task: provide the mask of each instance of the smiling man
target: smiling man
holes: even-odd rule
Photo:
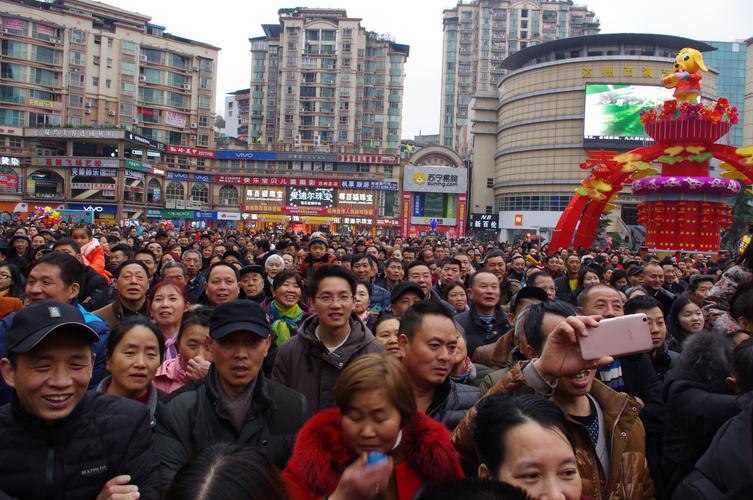
[[[179,468],[195,453],[216,442],[231,442],[258,448],[277,466],[282,468],[291,454],[294,436],[308,415],[305,398],[300,394],[265,377],[260,369],[271,345],[271,330],[261,305],[248,300],[235,300],[215,307],[210,319],[210,350],[214,359],[207,376],[171,397],[158,411],[155,445],[160,454],[161,462],[162,486],[166,488]]]
[[[84,321],[84,317],[76,306],[54,301],[43,300],[26,307],[17,314],[7,336],[7,356],[0,359],[0,367],[4,381],[16,390],[12,403],[0,408],[0,490],[14,498],[55,498],[63,493],[70,498],[158,498],[159,482],[159,463],[152,447],[153,436],[149,424],[151,420],[146,406],[136,401],[87,390],[92,374],[94,355],[92,347],[100,338]]]
[[[338,376],[351,361],[361,355],[384,350],[373,335],[353,313],[356,282],[352,273],[342,267],[329,264],[325,264],[312,269],[308,278],[308,289],[313,315],[302,323],[297,334],[279,348],[272,372],[272,378],[301,393],[306,397],[313,412],[334,406],[334,386]]]

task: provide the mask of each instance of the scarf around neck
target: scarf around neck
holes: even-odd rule
[[[303,319],[303,311],[299,305],[295,304],[289,308],[287,308],[274,299],[270,304],[270,311],[273,321],[271,327],[275,335],[275,344],[279,347],[285,343],[296,332],[298,323]]]

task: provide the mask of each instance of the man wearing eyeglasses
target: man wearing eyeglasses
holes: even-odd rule
[[[341,371],[353,360],[359,356],[384,350],[372,334],[353,313],[356,282],[353,273],[340,266],[325,264],[312,269],[308,278],[308,289],[313,315],[302,323],[297,334],[281,346],[277,354],[271,376],[275,380],[303,394],[306,398],[312,413],[334,406],[334,385]]]

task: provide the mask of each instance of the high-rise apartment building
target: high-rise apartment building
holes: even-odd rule
[[[703,54],[705,65],[718,70],[717,97],[726,97],[732,105],[738,108],[740,123],[744,123],[744,101],[746,70],[746,44],[744,40],[736,40],[731,42],[721,41],[708,41],[704,42],[717,49]],[[738,147],[743,147],[743,126],[734,126],[730,131],[728,136],[722,139],[722,141]]]
[[[155,141],[182,146],[212,147],[216,85],[215,74],[218,48],[167,33],[164,27],[150,23],[150,17],[89,0],[63,0],[54,2],[2,0],[2,51],[0,57],[0,125],[21,127],[72,126],[124,126]]]
[[[467,139],[470,101],[475,94],[496,96],[496,85],[505,73],[501,65],[503,60],[510,55],[529,46],[556,39],[595,34],[599,32],[599,22],[594,18],[595,14],[585,7],[575,5],[569,0],[532,1],[520,0],[474,0],[470,2],[459,2],[455,8],[445,10],[443,19],[444,31],[441,102],[440,115],[440,138],[442,144],[463,153],[468,148]]]
[[[249,144],[311,146],[339,151],[395,152],[399,149],[403,98],[404,65],[409,54],[409,47],[365,29],[361,24],[361,19],[348,17],[344,9],[291,8],[279,10],[279,24],[262,24],[265,35],[251,39],[252,64],[250,88],[250,111],[247,140]]]

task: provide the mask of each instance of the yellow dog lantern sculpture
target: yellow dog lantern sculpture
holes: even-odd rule
[[[684,48],[678,54],[675,59],[674,68],[675,72],[665,76],[662,80],[663,85],[667,88],[674,88],[674,96],[678,103],[688,102],[689,103],[695,103],[700,94],[702,76],[700,72],[707,72],[708,70],[704,64],[701,52],[695,49],[689,48]]]

